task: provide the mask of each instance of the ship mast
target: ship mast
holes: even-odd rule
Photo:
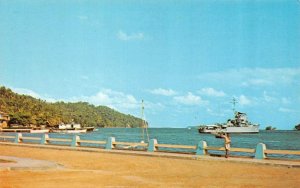
[[[235,110],[236,112],[235,107],[238,102],[234,97],[233,97],[232,101],[230,103],[234,104],[233,105],[232,109],[234,114],[235,114]]]
[[[144,100],[142,100],[141,115],[142,123],[141,128],[142,126],[142,140],[144,143],[145,137],[146,135],[147,141],[148,142],[149,142],[148,127],[147,123],[145,119],[144,110]]]

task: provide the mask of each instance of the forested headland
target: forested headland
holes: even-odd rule
[[[74,103],[58,102],[52,103],[26,95],[21,95],[13,92],[10,88],[0,87],[0,111],[4,112],[10,115],[10,119],[9,124],[15,124],[27,126],[37,126],[46,125],[51,127],[57,125],[61,123],[72,123],[70,122],[80,123],[84,127],[90,126],[99,127],[142,127],[142,119],[129,115],[124,114],[105,106],[95,106],[86,102],[78,102]]]

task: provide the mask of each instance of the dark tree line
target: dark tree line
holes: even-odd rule
[[[268,126],[264,129],[267,130],[276,130],[276,127]]]
[[[67,103],[63,102],[49,103],[45,101],[40,99],[36,99],[30,96],[17,94],[11,90],[4,87],[0,87],[0,111],[2,111],[9,114],[11,119],[8,124],[15,124],[27,126],[34,125],[38,126],[42,125],[53,126],[57,125],[60,123],[69,123],[73,121],[79,123],[83,126],[108,127],[140,127],[142,124],[142,120],[131,115],[123,114],[108,107],[104,106],[95,106],[86,102]]]

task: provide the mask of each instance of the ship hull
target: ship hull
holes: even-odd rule
[[[226,133],[235,133],[242,134],[242,133],[246,134],[255,133],[259,133],[259,126],[257,125],[252,125],[254,126],[240,127],[215,127],[214,129],[206,127],[203,127],[198,129],[199,133],[214,134],[216,134],[221,132]]]
[[[223,132],[228,133],[259,133],[259,126],[251,126],[247,127],[226,127]]]
[[[250,126],[248,127],[227,127],[224,131],[224,132],[229,133],[259,133],[259,126]]]
[[[54,129],[56,130],[51,130],[52,133],[67,133],[74,134],[81,133],[85,133],[88,131],[85,129],[77,129],[75,130],[76,129],[72,130],[63,129],[65,130],[61,129]]]

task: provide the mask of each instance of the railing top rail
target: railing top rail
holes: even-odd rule
[[[15,138],[15,136],[10,136],[0,135],[0,138]]]
[[[197,147],[196,146],[184,145],[180,145],[166,144],[155,144],[156,147],[160,147],[171,148],[175,148],[190,149],[196,149]]]
[[[247,148],[230,148],[230,151],[235,152],[243,152],[254,153],[255,151],[255,149]],[[225,148],[223,147],[216,147],[212,146],[208,146],[204,149],[210,150],[221,151],[225,151]]]
[[[47,138],[48,141],[57,141],[66,142],[70,142],[73,140],[71,139],[57,138]]]
[[[92,140],[79,140],[78,142],[82,143],[86,143],[97,144],[106,144],[106,141],[102,141]]]
[[[255,153],[255,149],[247,148],[231,148],[230,151],[237,152],[242,152]]]
[[[23,137],[19,139],[28,140],[41,140],[41,138],[37,137]]]
[[[265,153],[270,154],[285,154],[296,155],[300,155],[300,151],[298,150],[274,150],[269,149],[265,150]]]
[[[122,145],[137,146],[145,146],[145,147],[149,145],[146,143],[141,143],[127,142],[113,142],[112,144],[118,145]]]
[[[221,151],[225,151],[225,148],[223,147],[209,146],[205,147],[206,150],[212,150]]]

